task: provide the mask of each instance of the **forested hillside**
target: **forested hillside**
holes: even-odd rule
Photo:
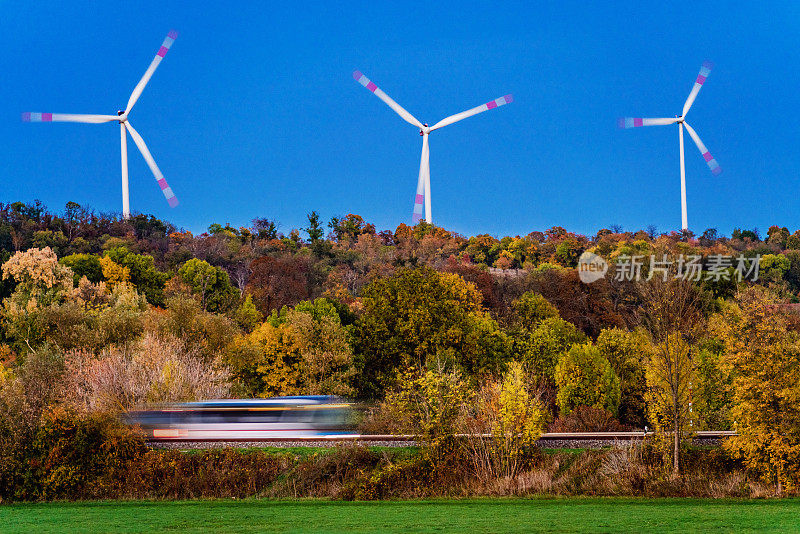
[[[2,257],[2,335],[0,347],[0,428],[7,455],[27,454],[21,444],[61,417],[90,417],[166,401],[303,394],[334,394],[371,402],[374,408],[360,424],[366,432],[425,432],[431,439],[464,429],[534,436],[547,429],[567,431],[657,428],[683,434],[700,429],[738,429],[740,437],[730,442],[730,451],[768,478],[795,481],[800,436],[795,400],[800,389],[798,320],[792,309],[800,288],[800,232],[772,226],[763,237],[757,230],[735,230],[729,238],[709,229],[702,233],[659,233],[653,228],[632,232],[610,227],[588,237],[556,227],[522,236],[465,236],[423,223],[381,231],[353,213],[324,223],[317,213],[308,214],[308,228],[283,230],[278,222],[262,217],[246,228],[212,223],[198,236],[150,216],[137,215],[126,221],[70,203],[58,214],[37,203],[0,205],[0,253]],[[593,283],[582,283],[577,265],[586,250],[606,259],[608,275]],[[762,439],[778,412],[790,431],[766,444]],[[737,269],[743,260],[750,266],[745,276]]]

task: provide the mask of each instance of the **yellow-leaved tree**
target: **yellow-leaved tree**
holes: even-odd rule
[[[464,418],[464,429],[466,436],[462,442],[479,479],[486,481],[500,477],[514,477],[525,467],[536,451],[535,443],[546,429],[550,415],[544,404],[531,390],[529,377],[520,362],[511,361],[502,379],[488,382],[478,391],[471,405],[471,417]],[[492,439],[485,439],[484,434],[489,434]]]
[[[12,279],[17,283],[12,295],[3,301],[3,316],[7,336],[15,341],[16,348],[24,351],[28,350],[33,351],[37,343],[41,341],[44,334],[42,310],[52,304],[60,302],[73,290],[73,273],[69,268],[58,263],[57,255],[48,247],[41,249],[33,248],[15,254],[2,265],[2,280]]]
[[[226,361],[244,394],[263,396],[307,394],[327,394],[347,396],[353,393],[351,382],[355,373],[349,329],[343,325],[334,305],[322,297],[313,302],[301,302],[293,309],[284,308],[280,313],[275,313],[251,333],[236,337],[227,351]]]
[[[131,277],[129,268],[118,264],[109,257],[104,256],[99,259],[103,277],[107,283],[108,287],[112,289],[118,284],[130,282]]]
[[[744,291],[738,298],[737,304],[728,304],[713,322],[715,330],[725,342],[726,350],[724,358],[733,373],[733,400],[732,415],[738,435],[724,441],[724,447],[736,457],[743,459],[746,465],[760,474],[764,480],[776,483],[778,495],[786,488],[794,491],[800,484],[800,333],[788,327],[786,315],[763,288],[756,286]]]

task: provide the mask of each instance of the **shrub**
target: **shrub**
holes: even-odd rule
[[[226,372],[201,358],[197,353],[187,349],[184,343],[178,339],[147,334],[127,350],[116,347],[108,348],[97,358],[83,351],[71,351],[66,356],[69,386],[66,391],[70,403],[78,409],[90,412],[117,411],[127,410],[151,403],[227,397],[228,388]]]
[[[27,499],[82,499],[99,498],[121,495],[130,466],[139,462],[145,451],[143,439],[108,415],[94,414],[80,418],[75,412],[61,408],[55,408],[45,414],[31,445],[31,468],[22,487],[17,489],[15,497]]]
[[[411,368],[400,376],[395,390],[389,392],[381,406],[396,422],[396,429],[402,432],[420,435],[427,444],[435,446],[437,442],[455,433],[463,405],[467,398],[467,387],[458,371],[433,370],[424,372]]]
[[[611,413],[601,408],[585,406],[578,406],[567,415],[563,415],[554,421],[550,426],[548,432],[608,432],[627,431],[629,428],[620,423]]]
[[[222,354],[224,350],[239,331],[234,322],[226,316],[203,311],[198,301],[190,295],[184,293],[180,293],[166,300],[166,311],[154,308],[150,309],[144,318],[144,327],[145,331],[162,335],[179,338],[185,342],[188,350],[195,351],[205,359],[212,360]]]

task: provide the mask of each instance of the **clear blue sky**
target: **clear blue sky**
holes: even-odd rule
[[[429,123],[511,92],[516,101],[430,134],[433,222],[462,233],[523,234],[557,225],[586,234],[615,223],[632,230],[654,223],[662,232],[680,227],[678,136],[676,126],[616,130],[617,116],[671,117],[679,113],[704,59],[716,63],[688,118],[725,171],[714,178],[687,136],[686,163],[690,228],[698,232],[710,226],[727,233],[734,227],[800,226],[799,194],[800,6],[797,2],[596,2],[496,2],[492,3],[276,2],[0,2],[0,72],[4,72],[0,100],[0,201],[39,199],[57,211],[70,199],[104,212],[121,210],[118,125],[23,124],[21,111],[112,114],[122,107],[171,27],[181,33],[131,114],[131,122],[144,137],[181,204],[170,210],[132,142],[128,140],[132,210],[155,214],[198,233],[212,222],[246,225],[254,217],[276,218],[285,232],[305,225],[305,213],[317,209],[325,218],[357,212],[383,230],[411,220],[421,145],[419,133],[350,77],[357,68],[422,121]]]

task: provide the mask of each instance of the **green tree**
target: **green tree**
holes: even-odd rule
[[[265,218],[255,218],[252,222],[253,232],[257,235],[259,239],[268,240],[273,240],[278,239],[279,235],[278,230],[279,224],[271,219]]]
[[[254,304],[250,295],[246,295],[245,298],[237,309],[233,313],[233,318],[241,329],[246,333],[252,332],[262,320],[262,316]]]
[[[136,254],[132,252],[125,246],[119,246],[110,249],[105,252],[104,256],[110,259],[117,264],[128,269],[130,273],[130,281],[147,299],[149,303],[158,306],[164,305],[164,286],[168,278],[167,274],[156,269],[153,256],[143,254]]]
[[[389,384],[397,370],[413,366],[423,371],[432,362],[442,361],[459,365],[469,376],[501,370],[510,348],[507,337],[481,309],[482,296],[474,285],[451,273],[440,273],[428,267],[421,267],[414,269],[401,269],[392,277],[376,279],[364,288],[362,300],[363,311],[356,325],[356,336],[359,358],[359,383],[363,395],[378,395]]]
[[[529,333],[525,332],[515,339],[515,350],[521,359],[531,371],[544,380],[552,383],[556,365],[560,357],[574,345],[586,342],[588,338],[572,324],[558,317],[550,317],[543,320]]]
[[[345,241],[354,242],[360,234],[375,234],[375,226],[370,223],[366,223],[361,216],[353,214],[349,214],[344,218],[332,217],[328,225],[332,232],[337,242],[341,242]]]
[[[767,254],[761,257],[759,265],[759,277],[771,282],[781,282],[791,266],[791,262],[787,257],[782,254]]]
[[[620,401],[620,383],[608,360],[601,355],[599,350],[590,343],[572,346],[560,359],[555,370],[555,381],[558,388],[557,401],[562,416],[568,415],[575,407],[584,406],[602,408],[616,415]]]
[[[72,271],[74,275],[74,284],[77,286],[81,277],[86,276],[89,281],[95,283],[100,282],[103,278],[102,268],[98,255],[78,253],[63,257],[58,261],[63,265],[69,267]]]
[[[603,329],[596,341],[595,345],[600,354],[609,361],[613,370],[620,380],[620,406],[618,414],[620,422],[638,428],[643,428],[646,421],[646,409],[645,396],[646,390],[645,363],[649,354],[649,340],[644,332],[638,330],[630,332],[620,328]]]
[[[205,311],[220,311],[228,307],[235,297],[236,293],[230,282],[228,274],[220,268],[214,266],[203,260],[192,258],[182,265],[177,274],[191,288],[192,292],[200,296],[201,308]]]
[[[306,215],[309,223],[308,227],[304,229],[308,234],[312,251],[318,256],[322,256],[326,254],[330,251],[330,244],[324,240],[324,230],[322,226],[318,212],[314,211]]]

